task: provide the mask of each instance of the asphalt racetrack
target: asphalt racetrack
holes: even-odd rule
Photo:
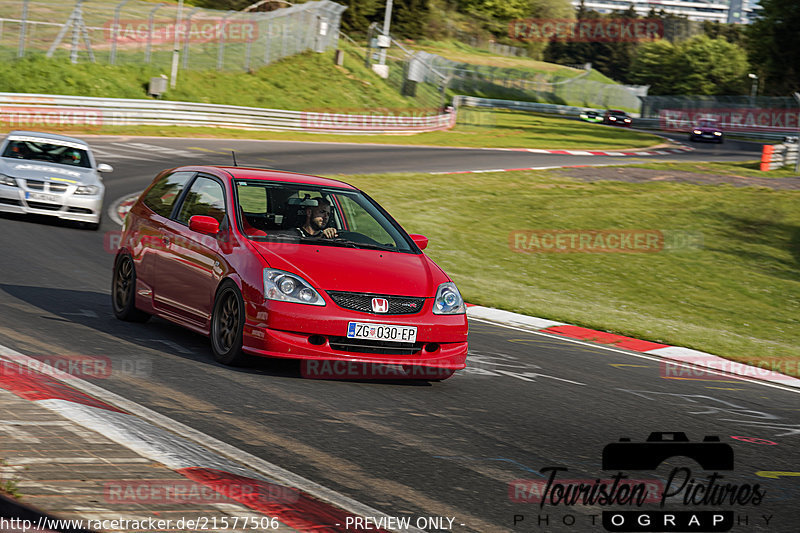
[[[116,371],[92,383],[392,516],[454,518],[450,531],[495,532],[604,531],[604,511],[696,513],[716,511],[732,520],[732,531],[795,532],[800,524],[800,392],[722,376],[709,380],[681,379],[656,358],[471,320],[469,368],[442,383],[303,380],[295,362],[262,360],[250,368],[229,368],[213,363],[207,339],[159,319],[143,324],[122,323],[113,317],[109,300],[113,254],[105,250],[105,232],[120,229],[106,216],[98,233],[47,220],[5,216],[0,218],[0,344],[29,355],[74,354],[108,357]],[[503,151],[363,145],[185,139],[87,138],[101,161],[116,168],[106,179],[106,203],[142,190],[160,170],[183,164],[231,164],[230,150],[235,150],[239,164],[270,167],[324,175],[408,171],[434,172],[622,162],[628,158],[552,156]],[[613,479],[622,467],[628,479],[667,487],[675,494],[663,504],[647,501],[642,507],[614,502],[572,505],[553,488]],[[658,453],[639,445],[653,433],[685,433],[696,446],[687,451],[668,442],[656,444],[691,455],[720,454],[717,443],[700,444],[705,436],[715,436],[733,455],[732,469],[705,468],[687,457],[672,457],[656,469],[630,470],[629,458]],[[695,151],[658,158],[677,161],[758,159],[759,146],[730,140],[722,145],[698,145]],[[603,447],[629,437],[616,464],[603,464]],[[716,505],[703,500],[704,493],[727,495]],[[545,504],[539,504],[550,476],[555,476]]]

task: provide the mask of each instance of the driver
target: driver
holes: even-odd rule
[[[330,218],[331,208],[331,204],[324,198],[320,197],[316,199],[318,204],[313,207],[310,206],[305,208],[306,219],[304,224],[300,227],[296,228],[302,237],[313,237],[336,238],[338,235],[338,229],[331,227],[326,227]]]

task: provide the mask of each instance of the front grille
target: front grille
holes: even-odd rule
[[[44,203],[42,202],[27,201],[28,206],[31,208],[46,210],[57,211],[55,210],[60,210],[62,206],[57,204]]]
[[[334,350],[355,353],[363,353],[393,355],[417,355],[422,350],[423,344],[419,342],[413,343],[399,343],[367,339],[353,339],[345,337],[336,337],[332,336],[328,338],[330,347]]]
[[[328,294],[335,303],[344,308],[361,312],[379,315],[388,315],[411,314],[420,312],[424,306],[425,298],[358,293],[334,291],[328,291]],[[388,311],[385,313],[375,313],[372,309],[372,298],[385,298],[388,302]]]
[[[44,189],[44,183],[43,181],[31,180],[27,180],[27,184],[28,188],[34,190],[43,191]]]
[[[62,193],[66,191],[67,190],[67,186],[66,184],[56,183],[50,183],[49,186],[49,191],[52,192]]]
[[[0,203],[4,204],[20,206],[22,205],[20,201],[21,200],[16,199],[4,198],[0,198]]]
[[[71,213],[89,214],[93,214],[93,212],[91,209],[79,207],[68,207],[67,211]]]

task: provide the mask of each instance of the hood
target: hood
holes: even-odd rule
[[[438,266],[424,254],[418,254],[358,249],[326,245],[266,243],[250,241],[270,267],[299,274],[316,289],[406,296],[433,297],[439,284],[450,280]]]
[[[50,163],[41,161],[36,161],[4,158],[0,158],[0,171],[9,176],[17,178],[85,184],[97,184],[101,181],[94,169],[90,168],[75,167]]]

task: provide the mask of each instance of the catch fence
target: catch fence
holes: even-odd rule
[[[49,2],[25,0],[0,0],[0,59],[6,60],[41,55],[58,58],[73,62],[88,61],[111,64],[149,64],[164,68],[171,67],[175,49],[180,53],[180,66],[186,69],[248,70],[268,64],[276,60],[308,50],[320,52],[337,46],[341,16],[346,7],[329,0],[320,0],[283,7],[267,12],[245,12],[212,10],[186,6],[181,9],[176,4],[154,3],[139,0],[105,1]]]

